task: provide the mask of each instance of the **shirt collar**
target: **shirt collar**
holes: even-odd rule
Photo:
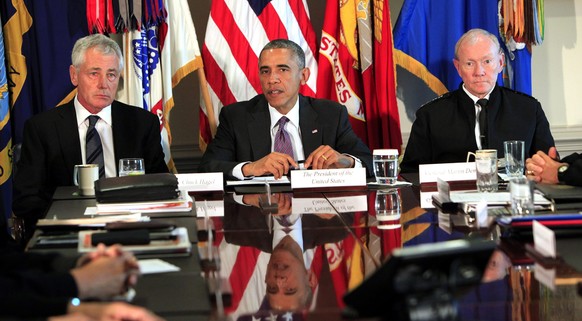
[[[83,107],[79,101],[76,95],[74,99],[74,104],[77,120],[78,126],[85,122],[86,118],[92,114]],[[112,125],[111,108],[111,104],[101,110],[97,115],[104,121],[111,126]]]
[[[282,116],[286,116],[290,121],[290,124],[298,128],[299,128],[299,98],[298,98],[295,104],[291,109],[286,115],[284,115],[278,112],[275,108],[270,105],[267,106],[269,106],[269,110],[271,122],[270,126],[271,130],[277,125],[277,123]]]
[[[473,100],[474,104],[476,104],[479,99],[485,99],[489,100],[489,99],[491,92],[495,89],[495,85],[483,98],[478,98],[478,97],[470,93],[466,88],[464,83],[463,82],[462,88],[467,95]]]

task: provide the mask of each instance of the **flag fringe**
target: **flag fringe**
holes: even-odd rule
[[[174,75],[172,77],[172,86],[173,88],[177,86],[181,80],[189,74],[203,67],[203,63],[202,58],[201,56],[196,56],[196,59],[190,61],[186,64],[175,71]]]
[[[408,55],[400,50],[394,49],[393,55],[395,64],[400,66],[406,69],[426,83],[429,88],[439,96],[449,91],[443,83],[436,77],[421,63],[412,57]]]

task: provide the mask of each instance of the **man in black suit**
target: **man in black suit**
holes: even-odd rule
[[[305,160],[305,167],[316,169],[335,168],[366,167],[368,176],[373,176],[371,152],[352,130],[345,107],[334,102],[306,97],[299,94],[300,85],[307,83],[310,72],[305,66],[305,56],[303,50],[293,41],[278,39],[270,42],[263,48],[259,57],[259,77],[263,93],[247,101],[236,103],[222,108],[219,118],[219,125],[216,136],[209,145],[202,159],[199,170],[203,172],[224,172],[226,179],[242,179],[269,174],[279,178],[288,172],[290,168],[298,168],[298,161]],[[292,144],[292,150],[287,153],[277,151],[276,139],[281,126]],[[279,126],[279,119],[287,117],[289,122]]]
[[[525,144],[525,153],[529,157],[539,150],[547,150],[554,145],[548,122],[540,104],[535,98],[497,85],[497,78],[504,66],[504,55],[500,47],[497,37],[482,29],[472,29],[463,35],[456,44],[453,62],[463,81],[458,90],[450,92],[426,104],[419,109],[416,115],[401,166],[401,172],[418,172],[418,164],[461,162],[466,160],[468,152],[473,152],[478,149],[497,149],[499,158],[505,157],[503,142],[509,140],[523,140]],[[483,116],[481,125],[477,120],[479,115]]]
[[[77,94],[74,99],[65,105],[37,115],[29,119],[25,124],[21,154],[14,180],[13,212],[17,217],[24,218],[29,230],[37,219],[44,216],[56,187],[73,185],[73,170],[75,165],[86,163],[86,134],[89,129],[88,116],[95,115],[100,116],[95,126],[100,137],[106,177],[116,176],[118,160],[122,158],[136,157],[144,159],[146,173],[168,172],[161,144],[160,123],[156,116],[140,108],[127,105],[114,100],[123,66],[122,52],[117,44],[106,36],[96,34],[79,39],[73,49],[70,70],[71,81],[77,88]]]

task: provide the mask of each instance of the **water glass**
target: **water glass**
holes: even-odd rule
[[[386,221],[399,220],[401,215],[401,199],[397,189],[392,189],[388,190],[380,190],[376,192],[375,203],[376,220],[380,221]]]
[[[484,150],[478,150],[474,153],[475,157],[476,169],[476,180],[477,190],[480,192],[496,192],[498,189],[498,182],[497,159],[497,150],[491,149]]]
[[[382,184],[392,184],[396,183],[397,179],[398,171],[398,149],[375,149],[373,152],[373,161],[374,171],[377,183]]]
[[[144,160],[141,158],[124,158],[119,160],[119,177],[133,175],[141,175],[145,174]]]
[[[512,215],[516,216],[529,215],[534,215],[534,185],[533,181],[531,181],[524,177],[518,177],[516,178],[512,178],[509,183],[511,206]]]
[[[510,178],[515,177],[521,177],[524,173],[524,164],[525,160],[524,153],[524,141],[504,141],[505,167],[506,173]]]

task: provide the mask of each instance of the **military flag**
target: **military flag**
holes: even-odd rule
[[[346,106],[350,115],[350,121],[355,132],[371,149],[384,148],[393,148],[400,149],[402,141],[395,91],[394,65],[392,56],[393,48],[389,6],[389,0],[357,0],[337,1],[331,0],[327,3],[320,48],[317,96],[337,101]]]
[[[173,89],[185,76],[202,66],[202,62],[196,35],[189,8],[186,0],[165,1],[166,21],[158,25],[156,21],[143,21],[141,30],[134,30],[123,34],[123,47],[125,62],[124,81],[123,88],[118,97],[121,101],[135,106],[139,106],[157,115],[160,120],[160,128],[166,161],[170,170],[175,171],[170,149],[171,143],[171,133],[169,124],[170,112],[174,106]],[[146,2],[145,11],[155,11],[156,7],[148,8],[152,3]]]

